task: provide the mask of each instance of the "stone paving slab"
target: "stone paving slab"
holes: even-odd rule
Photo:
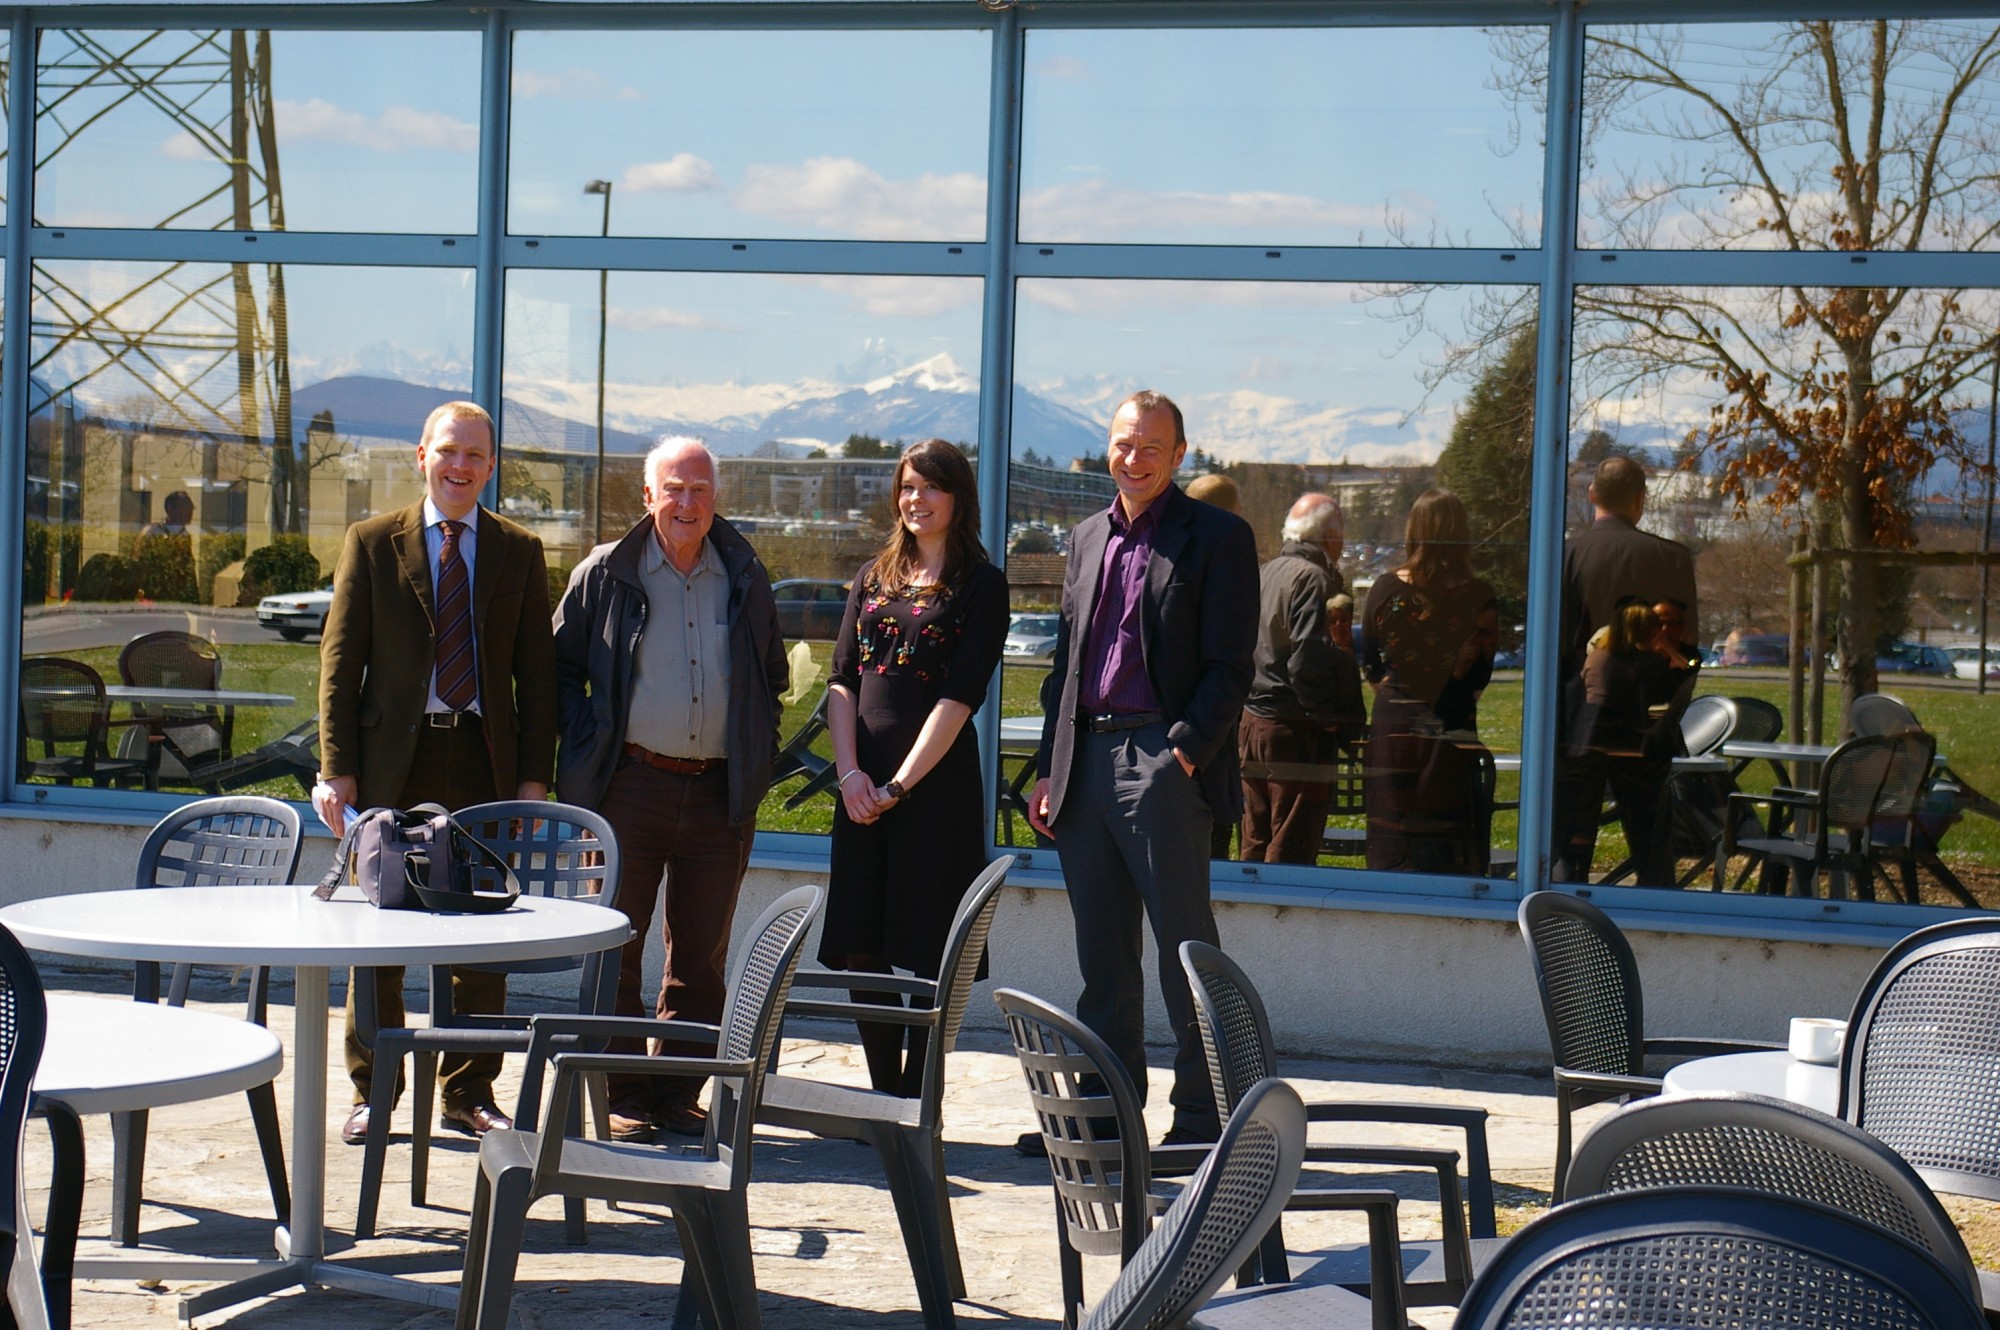
[[[922,1325],[905,1252],[872,1149],[760,1127],[749,1204],[764,1324],[774,1330]],[[1021,1076],[1003,1036],[968,1031],[950,1062],[946,1109],[946,1158],[969,1298],[957,1306],[961,1325],[1058,1326],[1060,1298],[1047,1167],[1012,1150],[1015,1137],[1034,1126]],[[560,1201],[549,1197],[531,1211],[514,1321],[524,1330],[667,1325],[682,1271],[675,1231],[665,1208],[589,1205],[590,1241],[582,1250],[564,1246]],[[150,1242],[214,1254],[261,1255],[270,1252],[270,1202],[243,1100],[237,1096],[152,1113],[142,1231]],[[337,1003],[329,1037],[328,1247],[371,1268],[456,1287],[476,1153],[473,1141],[445,1133],[434,1136],[427,1209],[409,1206],[408,1106],[399,1110],[391,1142],[378,1239],[357,1246],[349,1239],[362,1151],[339,1144],[336,1131],[347,1111]],[[1554,1100],[1545,1079],[1415,1067],[1300,1060],[1284,1068],[1306,1098],[1474,1103],[1487,1107],[1495,1173],[1505,1205],[1546,1204],[1553,1150]],[[335,1290],[293,1291],[201,1318],[202,1327],[445,1330],[449,1314]],[[147,1289],[130,1282],[79,1281],[75,1302],[78,1328],[163,1326],[176,1323],[182,1284]],[[790,1025],[781,1060],[787,1073],[866,1084],[850,1031],[825,1021]],[[86,1239],[106,1233],[111,1159],[108,1118],[87,1119]],[[1365,1237],[1358,1216],[1306,1214],[1286,1219],[1288,1244],[1298,1251]],[[1393,1185],[1413,1199],[1405,1211],[1405,1237],[1436,1236],[1436,1214],[1419,1175],[1354,1173],[1356,1185]],[[53,965],[45,970],[51,989],[117,993],[117,977]],[[27,1173],[39,1214],[48,1178],[45,1140],[30,1126]],[[1344,1131],[1340,1139],[1448,1144],[1451,1134],[1393,1128],[1369,1138]],[[220,981],[197,985],[195,1005],[228,1014],[239,1010]],[[1086,1290],[1094,1298],[1116,1273],[1108,1258],[1086,1262]],[[292,1008],[274,1004],[271,1024],[291,1051]],[[1156,1139],[1171,1116],[1162,1094],[1147,1117]],[[1153,1049],[1155,1084],[1165,1086],[1170,1050]],[[515,1057],[498,1091],[509,1105],[519,1082]],[[278,1090],[289,1144],[289,1067]],[[1425,1325],[1449,1325],[1450,1312],[1419,1313]]]

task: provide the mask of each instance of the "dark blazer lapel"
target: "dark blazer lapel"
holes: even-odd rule
[[[1079,577],[1076,623],[1072,624],[1072,668],[1080,668],[1094,612],[1096,594],[1103,577],[1103,560],[1111,531],[1109,518],[1100,511],[1095,521],[1087,519],[1073,556]]]
[[[403,512],[399,524],[392,537],[405,576],[416,596],[427,619],[434,628],[436,619],[432,581],[423,522],[423,504],[419,503]]]
[[[497,521],[482,507],[476,510],[478,551],[473,580],[474,628],[476,640],[484,641],[489,607],[496,594],[506,554],[499,546],[506,540]]]
[[[1159,627],[1161,608],[1178,559],[1189,541],[1193,514],[1190,501],[1174,486],[1160,516],[1154,533],[1146,580],[1146,593],[1141,614],[1142,648],[1150,672],[1155,653],[1155,637]]]

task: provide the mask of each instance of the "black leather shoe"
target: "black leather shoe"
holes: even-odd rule
[[[1021,1133],[1014,1146],[1016,1152],[1024,1157],[1047,1159],[1047,1146],[1043,1135],[1038,1131]]]
[[[361,1145],[365,1143],[371,1114],[369,1105],[363,1104],[354,1107],[341,1130],[341,1140],[348,1145]]]
[[[1166,1147],[1200,1145],[1213,1145],[1219,1138],[1219,1127],[1212,1123],[1186,1123],[1176,1122],[1163,1136],[1161,1144]]]
[[[679,1136],[697,1138],[705,1137],[709,1115],[695,1103],[676,1103],[654,1111],[652,1118],[653,1125],[662,1131]]]
[[[607,1116],[611,1137],[614,1141],[624,1143],[651,1143],[655,1137],[655,1128],[649,1118],[632,1116],[614,1111]]]

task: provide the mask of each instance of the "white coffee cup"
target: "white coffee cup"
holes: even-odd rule
[[[1789,1031],[1789,1050],[1792,1057],[1801,1062],[1817,1064],[1833,1064],[1839,1062],[1848,1025],[1846,1021],[1828,1018],[1801,1018],[1791,1019]]]

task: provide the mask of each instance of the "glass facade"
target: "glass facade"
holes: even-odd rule
[[[1278,851],[1265,823],[1214,838],[1214,883],[1311,898],[1365,891],[1421,903],[1510,896],[1550,880],[1726,888],[1636,896],[1662,909],[1760,919],[1925,917],[1910,906],[2000,905],[2000,764],[1989,763],[2000,653],[1987,613],[2000,310],[1987,257],[2000,216],[1992,61],[2000,18],[1702,21],[1597,24],[1529,2],[1413,9],[1391,28],[1337,3],[1173,9],[1174,28],[1142,8],[828,4],[764,15],[757,4],[579,19],[536,6],[462,17],[345,5],[312,12],[199,11],[215,28],[20,25],[35,58],[6,64],[10,162],[0,374],[0,521],[20,563],[13,801],[146,812],[205,789],[300,795],[311,777],[322,593],[348,524],[415,500],[414,440],[433,405],[473,396],[502,422],[494,505],[541,536],[553,582],[642,516],[638,461],[660,435],[701,435],[720,456],[720,504],[771,568],[795,675],[782,730],[799,761],[762,810],[763,844],[823,855],[832,799],[805,779],[830,750],[816,718],[846,585],[889,531],[888,481],[902,445],[941,436],[975,460],[987,549],[1008,571],[1015,630],[980,721],[996,843],[1056,867],[1022,817],[1071,531],[1113,500],[1104,447],[1112,412],[1135,389],[1162,390],[1186,413],[1181,483],[1230,491],[1267,564],[1303,540],[1333,558],[1319,663],[1315,757],[1275,776],[1255,725],[1242,738],[1257,781],[1307,785],[1305,835]],[[1758,728],[1823,752],[1788,757],[1782,780],[1810,785],[1880,691],[1893,692],[1937,742],[1914,817],[1888,805],[1873,834],[1922,850],[1918,875],[1774,869],[1743,849],[1816,815],[1765,801],[1781,774],[1744,748]],[[1596,605],[1606,567],[1636,556],[1647,571]],[[1339,505],[1335,527],[1296,525],[1317,493]]]

